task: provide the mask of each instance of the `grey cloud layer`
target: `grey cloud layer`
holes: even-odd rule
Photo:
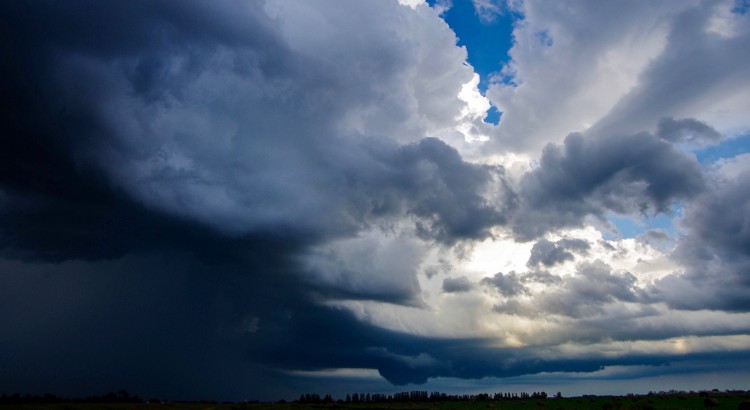
[[[607,304],[619,302],[645,302],[645,292],[636,285],[636,277],[627,272],[613,272],[611,267],[601,261],[581,263],[577,265],[575,275],[563,277],[553,275],[548,272],[535,270],[523,273],[512,272],[508,274],[499,273],[490,278],[481,279],[481,284],[489,286],[490,289],[499,291],[505,299],[503,303],[495,305],[496,312],[527,317],[558,315],[576,318],[596,317],[605,312]],[[535,283],[545,284],[548,288],[540,293],[532,292],[526,285]],[[532,299],[521,300],[517,297],[534,295]]]
[[[352,30],[357,16],[377,17],[378,25],[359,24],[360,37],[330,33],[330,38],[311,38],[304,30],[317,30],[312,19],[281,3],[241,5],[223,2],[205,10],[206,6],[184,7],[168,2],[153,6],[136,2],[125,4],[89,4],[90,17],[69,13],[74,4],[45,7],[35,2],[26,9],[48,23],[47,32],[17,33],[34,51],[18,48],[9,53],[22,55],[20,67],[48,99],[54,122],[68,124],[58,131],[39,130],[65,147],[81,166],[102,170],[116,184],[145,206],[201,222],[231,234],[277,229],[301,230],[324,235],[350,234],[380,218],[409,214],[417,218],[421,234],[445,241],[486,235],[487,227],[503,221],[501,213],[481,196],[501,170],[468,164],[454,150],[438,140],[421,140],[426,131],[461,109],[456,93],[471,74],[463,64],[466,52],[454,46],[454,34],[425,10],[420,14],[391,2],[364,4],[340,13],[318,15],[340,34]],[[24,7],[15,4],[8,9],[9,21],[21,18]],[[96,20],[111,21],[101,35],[93,36]],[[145,16],[136,28],[124,17],[141,13]],[[410,26],[424,22],[426,33],[411,33]],[[432,77],[454,79],[434,87]],[[415,144],[402,146],[387,141],[394,139]],[[309,13],[321,13],[311,2]],[[36,59],[45,59],[43,67],[36,65]],[[139,29],[136,37],[128,30]]]
[[[750,83],[744,72],[750,61],[750,52],[743,45],[750,41],[750,31],[746,28],[747,16],[740,13],[729,14],[740,21],[741,28],[727,36],[712,30],[712,20],[726,3],[718,2],[703,2],[693,7],[689,7],[675,16],[667,35],[665,49],[640,75],[638,85],[632,89],[613,107],[611,111],[587,132],[599,135],[613,132],[631,133],[656,126],[660,118],[693,116],[703,108],[720,106],[742,94]]]
[[[427,9],[415,11],[394,2],[342,3],[335,14],[321,4],[306,1],[290,9],[276,2],[190,4],[138,2],[14,3],[2,7],[4,61],[2,67],[4,110],[0,172],[0,243],[3,260],[3,329],[25,329],[2,337],[3,386],[21,392],[63,391],[82,396],[125,387],[141,394],[165,395],[177,398],[245,398],[249,394],[271,399],[297,394],[284,383],[286,370],[350,367],[376,368],[393,383],[424,381],[428,374],[408,360],[432,349],[430,343],[358,322],[350,313],[317,305],[319,298],[360,298],[412,304],[419,288],[409,262],[419,255],[397,242],[383,253],[391,265],[376,257],[347,272],[349,260],[337,261],[335,253],[322,253],[301,267],[300,256],[366,229],[384,230],[405,220],[424,240],[448,243],[490,235],[488,229],[504,220],[504,204],[501,168],[467,163],[451,146],[426,136],[429,130],[450,126],[463,104],[455,95],[472,75],[450,29]],[[60,340],[54,348],[37,340]],[[206,383],[206,374],[223,375]]]
[[[607,211],[624,214],[669,212],[671,204],[675,201],[691,198],[703,191],[705,184],[699,164],[672,145],[648,133],[641,133],[628,136],[613,136],[597,139],[587,138],[579,134],[572,134],[567,137],[563,146],[549,145],[545,148],[538,168],[523,176],[520,188],[521,205],[512,229],[520,239],[530,239],[544,234],[547,230],[581,225],[586,215],[602,218]]]
[[[683,142],[697,144],[707,144],[719,142],[721,134],[705,123],[694,119],[689,118],[678,120],[671,118],[661,118],[658,124],[657,135],[666,141],[673,142]]]
[[[657,282],[652,290],[655,298],[664,300],[672,306],[682,309],[715,309],[746,312],[749,308],[748,297],[750,293],[750,230],[748,223],[750,213],[750,193],[749,174],[746,172],[725,181],[714,181],[714,186],[700,197],[693,201],[687,209],[682,224],[689,234],[678,242],[674,255],[685,267],[685,273],[670,275]]]
[[[471,290],[474,285],[467,277],[463,276],[462,277],[452,278],[445,278],[443,282],[443,286],[442,288],[444,292],[449,293],[465,292]]]
[[[492,277],[488,277],[481,280],[481,284],[490,286],[500,292],[504,296],[516,296],[516,295],[528,293],[528,289],[524,285],[520,276],[513,272],[506,274],[499,272]]]
[[[584,254],[590,247],[587,241],[579,239],[563,239],[556,242],[552,242],[545,239],[541,239],[535,243],[531,250],[531,254],[527,263],[528,267],[542,265],[549,267],[565,261],[574,259],[574,254],[570,251],[576,251]]]

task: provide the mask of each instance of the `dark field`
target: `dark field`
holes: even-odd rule
[[[174,403],[15,403],[0,404],[0,410],[148,410],[172,409],[179,410],[324,410],[347,409],[376,410],[404,409],[413,410],[448,410],[469,409],[478,410],[501,409],[586,409],[607,410],[632,409],[637,410],[719,409],[750,409],[750,397],[745,393],[740,394],[714,394],[709,397],[693,394],[640,396],[614,397],[568,398],[540,400],[469,401],[401,403],[343,403],[315,404],[285,403],[262,404]]]

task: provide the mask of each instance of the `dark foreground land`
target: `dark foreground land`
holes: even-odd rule
[[[736,392],[735,393],[691,394],[662,394],[642,396],[626,396],[614,397],[610,396],[516,400],[504,400],[496,401],[488,400],[431,402],[367,403],[351,403],[341,402],[313,404],[309,403],[228,403],[203,402],[181,403],[77,403],[73,402],[57,403],[0,403],[0,410],[163,410],[334,410],[341,409],[370,410],[457,410],[461,409],[484,410],[500,410],[543,409],[547,410],[568,409],[623,410],[627,409],[642,410],[715,409],[750,409],[750,392]]]

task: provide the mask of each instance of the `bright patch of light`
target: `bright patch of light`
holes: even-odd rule
[[[744,174],[750,172],[750,153],[742,154],[732,158],[720,159],[714,164],[713,168],[720,180],[735,180]]]
[[[467,83],[463,85],[458,95],[458,98],[466,103],[466,105],[462,110],[459,118],[473,118],[471,119],[483,118],[490,107],[489,101],[486,97],[482,96],[478,89],[480,78],[478,74],[474,72],[472,79]]]
[[[327,369],[312,371],[294,370],[287,372],[290,374],[295,376],[319,378],[355,378],[378,379],[382,379],[377,369],[359,368],[336,368],[334,369]]]
[[[673,345],[674,343],[674,348],[677,353],[687,353],[688,349],[686,345],[685,340],[681,338],[672,341]]]
[[[425,4],[425,0],[398,0],[399,4],[410,7],[415,10],[419,5],[424,4]]]
[[[486,141],[490,139],[487,135],[477,132],[474,123],[484,118],[491,106],[488,99],[481,94],[478,88],[480,78],[478,74],[474,73],[472,79],[467,83],[463,85],[457,97],[466,104],[465,105],[456,119],[459,123],[456,129],[463,134],[467,142],[482,141]]]
[[[726,2],[717,8],[717,12],[712,16],[706,28],[706,32],[714,34],[724,38],[733,38],[745,32],[748,28],[746,23],[742,14],[733,12],[735,5],[733,2]]]
[[[612,358],[635,354],[651,354],[678,355],[690,353],[721,351],[745,351],[750,344],[750,335],[731,335],[727,336],[693,336],[667,339],[663,340],[640,340],[618,341],[589,344],[564,344],[555,349],[554,355],[560,355],[564,357],[588,357],[591,351],[599,351],[603,356]]]
[[[511,239],[487,239],[476,245],[471,255],[468,259],[464,266],[467,270],[479,273],[482,276],[489,277],[499,272],[520,271],[525,270],[526,261],[528,260],[533,243],[518,243]]]

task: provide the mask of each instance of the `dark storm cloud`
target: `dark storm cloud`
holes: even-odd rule
[[[665,301],[671,306],[681,309],[702,309],[709,308],[722,310],[747,312],[750,308],[750,274],[750,229],[747,224],[750,219],[750,173],[743,172],[734,177],[730,177],[725,181],[717,181],[709,191],[690,203],[686,210],[681,226],[688,232],[678,241],[673,257],[686,267],[684,273],[675,273],[657,281],[652,290],[655,300]]]
[[[637,240],[663,252],[668,253],[674,245],[675,241],[665,229],[649,229],[636,237]]]
[[[473,289],[474,285],[467,277],[463,276],[462,277],[452,278],[445,278],[443,281],[443,287],[442,285],[443,292],[448,293],[466,292]]]
[[[244,269],[263,265],[227,264],[220,266],[202,263],[186,253],[137,256],[94,264],[86,262],[66,262],[59,265],[22,265],[17,262],[4,262],[0,306],[8,313],[0,318],[0,324],[17,330],[0,339],[3,373],[13,377],[2,381],[6,389],[27,391],[35,389],[72,394],[106,391],[124,387],[143,395],[157,395],[163,398],[228,398],[233,399],[294,397],[299,393],[285,388],[289,377],[283,372],[295,370],[320,370],[342,367],[373,368],[393,384],[422,383],[435,376],[477,379],[484,377],[507,377],[544,372],[592,372],[608,365],[662,365],[672,361],[689,360],[690,356],[637,355],[617,358],[600,356],[572,359],[539,358],[534,348],[493,348],[490,340],[430,338],[406,335],[363,323],[347,311],[310,304],[283,267],[270,266],[256,275],[247,275]],[[39,304],[39,298],[47,298],[49,303]]]
[[[649,229],[642,234],[637,237],[642,240],[647,242],[652,241],[658,242],[659,241],[666,241],[670,240],[669,233],[662,229]]]
[[[224,250],[221,258],[206,259],[193,249],[161,249],[154,247],[146,252],[111,260],[92,262],[72,260],[58,263],[22,263],[18,261],[2,261],[2,308],[6,313],[0,321],[3,329],[16,329],[11,332],[3,332],[1,362],[4,388],[14,391],[50,391],[68,395],[83,395],[123,388],[154,396],[180,398],[241,397],[243,391],[253,395],[265,394],[260,390],[248,389],[248,385],[259,385],[263,378],[273,376],[273,369],[263,368],[246,354],[253,342],[252,335],[284,325],[288,313],[307,308],[308,303],[292,275],[282,247],[272,248],[270,239],[242,243],[224,242],[235,250]],[[288,394],[270,384],[271,396]],[[208,247],[221,246],[209,237],[202,245]],[[223,373],[222,381],[209,376],[217,372]]]
[[[540,283],[550,285],[558,284],[562,282],[562,278],[558,275],[554,275],[547,271],[534,270],[527,273],[522,276],[523,283]]]
[[[413,238],[404,236],[392,237],[381,231],[361,233],[357,238],[347,238],[329,242],[310,250],[300,257],[300,262],[305,272],[304,276],[309,286],[327,299],[348,300],[371,300],[415,306],[423,305],[417,273],[423,256],[423,252]]]
[[[495,207],[497,204],[488,203],[479,193],[482,187],[487,187],[492,181],[490,171],[502,172],[501,169],[491,168],[485,169],[468,165],[454,149],[435,139],[428,139],[420,143],[420,152],[407,152],[406,158],[413,164],[424,164],[421,159],[411,159],[412,154],[427,158],[436,164],[441,163],[437,170],[438,180],[428,185],[433,192],[417,203],[412,212],[426,222],[419,225],[420,230],[430,238],[436,238],[449,243],[458,238],[482,238],[488,235],[487,229],[505,222],[505,215]],[[502,199],[508,200],[511,194],[506,191]],[[501,172],[496,180],[503,178]]]
[[[335,199],[337,208],[324,209],[318,219],[338,217],[351,224],[350,228],[382,230],[382,235],[367,239],[363,237],[338,239],[308,254],[307,267],[314,284],[324,296],[339,299],[374,300],[411,305],[419,305],[421,291],[416,277],[422,251],[409,239],[389,237],[386,233],[392,217],[406,217],[414,221],[417,236],[426,240],[453,244],[460,240],[486,238],[490,228],[505,221],[506,205],[488,202],[481,193],[503,178],[503,169],[474,165],[463,161],[457,151],[438,139],[428,138],[417,143],[398,146],[370,140],[359,148],[363,153],[355,168],[351,163],[339,172],[346,178],[334,191],[340,196]],[[511,198],[514,194],[501,183],[504,198]]]
[[[384,217],[414,215],[420,235],[446,242],[486,236],[488,227],[505,221],[503,205],[488,203],[481,194],[502,177],[502,169],[465,163],[454,149],[434,138],[401,146],[375,138],[341,131],[342,118],[356,120],[362,110],[372,110],[373,100],[388,108],[380,86],[400,90],[401,73],[414,62],[387,36],[371,33],[385,43],[372,54],[362,54],[359,44],[341,44],[361,54],[349,56],[362,64],[331,66],[329,59],[293,50],[261,3],[182,6],[176,3],[89,3],[46,6],[40,3],[12,6],[5,10],[13,40],[4,42],[8,55],[17,56],[5,65],[5,74],[19,99],[7,135],[31,134],[29,138],[10,138],[10,152],[26,153],[30,158],[16,156],[9,166],[7,181],[22,173],[39,153],[80,173],[100,171],[102,181],[116,186],[134,202],[235,234],[279,228],[322,236],[350,235]],[[408,115],[384,112],[370,121],[373,126],[394,127],[408,120]],[[36,17],[45,27],[40,31],[23,22],[25,14]],[[401,6],[368,4],[374,14]],[[71,12],[77,7],[86,13]]]
[[[492,277],[488,277],[481,280],[480,283],[498,291],[504,296],[509,297],[527,293],[528,289],[524,285],[520,276],[514,272],[506,274],[499,272]]]
[[[579,266],[576,276],[567,281],[562,292],[554,297],[549,298],[548,303],[558,307],[547,309],[551,312],[561,311],[574,316],[581,310],[577,306],[601,306],[602,303],[615,301],[634,302],[638,300],[638,291],[635,285],[637,280],[635,276],[627,272],[621,273],[612,272],[612,268],[602,262],[596,263],[586,263]]]
[[[691,203],[686,212],[683,223],[684,227],[690,230],[691,237],[702,241],[705,246],[714,251],[724,254],[733,254],[739,256],[750,256],[750,227],[747,222],[750,210],[750,172],[745,171],[723,183],[719,182],[707,193]]]
[[[10,111],[5,111],[2,180],[13,210],[28,208],[27,215],[38,215],[37,207],[48,207],[52,213],[65,209],[69,218],[51,223],[69,223],[58,231],[72,236],[83,219],[107,220],[116,228],[133,218],[127,212],[160,211],[235,235],[281,229],[294,234],[302,231],[307,237],[349,235],[387,216],[412,215],[421,235],[447,242],[486,236],[488,227],[505,220],[504,214],[480,195],[501,175],[503,170],[469,164],[443,142],[433,139],[402,146],[372,138],[335,135],[336,121],[351,107],[370,102],[376,90],[365,83],[353,89],[346,79],[310,56],[290,50],[279,32],[278,23],[267,16],[262,3],[183,6],[174,2],[136,3],[83,2],[79,4],[17,3],[3,9],[6,38],[2,45],[12,58],[4,61],[3,75]],[[363,57],[379,66],[362,65],[347,74],[391,84],[399,70],[407,66],[400,53],[383,48],[383,54]],[[115,241],[143,231],[131,225],[129,232],[95,240],[82,248],[117,254]],[[228,84],[237,87],[208,101],[199,95]],[[6,220],[24,225],[23,215],[6,213]],[[21,247],[27,234],[8,239]],[[338,99],[329,98],[331,88],[343,90]],[[96,233],[111,228],[101,221]],[[109,210],[118,207],[125,216]],[[92,237],[82,233],[79,240]]]
[[[600,370],[605,366],[618,365],[665,365],[674,361],[689,360],[704,356],[700,354],[660,355],[631,355],[620,357],[607,357],[593,353],[590,358],[556,359],[536,357],[535,347],[507,348],[488,348],[489,339],[447,339],[409,336],[381,329],[374,329],[356,320],[345,311],[316,308],[290,318],[289,324],[267,339],[258,356],[280,368],[304,369],[313,371],[348,366],[378,369],[381,375],[394,384],[423,383],[429,378],[448,377],[475,379],[486,377],[508,377],[545,372],[590,372]],[[296,343],[299,338],[306,342],[303,348]],[[350,330],[342,334],[340,328]]]
[[[584,253],[591,247],[587,241],[579,239],[566,239],[568,238],[553,242],[544,239],[540,240],[535,243],[531,250],[531,254],[526,265],[530,267],[537,266],[541,264],[547,267],[563,262],[574,259],[574,255],[571,251],[575,251],[579,253]]]
[[[332,16],[313,15],[327,4],[304,1],[309,10],[273,10],[284,3],[135,1],[11,2],[0,7],[1,95],[3,107],[0,129],[0,368],[0,385],[10,391],[86,396],[125,387],[140,394],[180,399],[275,399],[299,394],[286,386],[289,371],[372,367],[393,384],[422,383],[431,377],[485,378],[558,371],[595,371],[608,364],[663,364],[671,358],[648,356],[541,359],[533,348],[497,349],[487,340],[418,337],[387,330],[344,310],[319,303],[341,299],[419,306],[418,259],[392,229],[401,222],[428,244],[450,245],[490,237],[493,226],[511,223],[519,238],[535,239],[548,230],[580,224],[587,215],[667,210],[673,200],[691,198],[704,187],[697,165],[665,142],[700,127],[686,119],[663,125],[660,139],[650,134],[595,140],[571,134],[563,147],[549,145],[538,168],[524,177],[519,192],[511,190],[502,168],[466,162],[456,150],[437,138],[424,138],[427,128],[449,127],[461,107],[455,96],[471,74],[455,38],[440,21],[421,31],[397,25],[411,18],[433,21],[395,2],[341,2]],[[582,265],[576,277],[564,279],[546,272],[498,274],[481,282],[504,296],[518,315],[529,311],[512,297],[528,293],[528,282],[558,285],[540,305],[545,312],[590,319],[608,302],[640,300],[632,276],[600,265]],[[535,267],[553,265],[587,249],[588,244],[561,239],[550,253],[538,247],[530,260]],[[686,222],[698,234],[711,223],[738,223],[728,215],[702,216],[698,204]],[[736,237],[705,235],[711,252],[738,255],[747,248],[729,245]],[[391,246],[380,254],[359,239],[368,232],[381,233]],[[468,291],[466,278],[444,280],[444,292]],[[417,34],[436,43],[411,41]],[[718,199],[734,194],[718,190]]]
[[[676,120],[672,118],[662,118],[659,121],[656,135],[668,142],[683,142],[695,144],[706,144],[718,142],[722,137],[720,133],[705,123],[691,118]]]
[[[318,297],[364,299],[412,305],[419,290],[414,271],[393,271],[397,288],[361,287],[359,283],[316,282],[298,259],[309,250],[369,229],[386,231],[398,217],[412,221],[421,238],[447,243],[489,236],[489,228],[505,220],[508,204],[488,202],[483,193],[500,189],[513,202],[500,168],[467,163],[454,148],[437,139],[422,139],[422,129],[408,124],[409,94],[383,100],[389,88],[403,91],[404,72],[411,71],[417,53],[379,22],[397,3],[346,4],[354,15],[378,22],[357,28],[363,36],[346,37],[335,47],[325,47],[320,54],[350,47],[355,65],[292,46],[262,3],[92,2],[38,2],[9,3],[0,9],[0,36],[3,113],[0,136],[0,268],[1,293],[0,384],[10,391],[86,396],[125,387],[142,395],[165,395],[175,398],[280,398],[298,394],[285,388],[283,370],[358,367],[376,368],[393,383],[422,382],[442,368],[445,358],[432,358],[434,342],[389,332],[355,319],[350,313],[318,305]],[[432,89],[409,83],[426,101],[418,115],[452,119],[454,97],[465,80],[460,71],[452,84]],[[401,143],[386,140],[384,134],[400,128],[415,132]],[[431,62],[420,67],[450,69],[450,61],[433,52]],[[371,135],[342,126],[344,122],[370,121]],[[467,71],[460,51],[457,69]],[[362,269],[355,277],[366,278],[370,272]]]
[[[417,143],[399,147],[379,146],[369,148],[373,169],[351,170],[352,182],[355,202],[360,205],[357,209],[371,209],[372,214],[381,215],[404,213],[416,216],[418,233],[425,238],[451,243],[461,239],[483,238],[489,235],[488,228],[504,223],[514,195],[507,186],[502,184],[503,172],[501,168],[480,166],[464,162],[456,150],[438,139],[428,138]],[[481,194],[488,188],[498,189],[495,183],[499,183],[500,193],[508,203],[491,203]]]
[[[538,237],[550,230],[581,225],[585,217],[592,216],[603,218],[606,212],[626,213],[645,213],[668,212],[673,201],[690,198],[700,193],[705,185],[699,164],[670,144],[648,133],[640,133],[635,135],[594,139],[578,134],[569,135],[562,146],[550,144],[545,148],[538,168],[525,175],[521,181],[519,197],[521,205],[513,223],[513,231],[519,239],[528,240]]]
[[[563,277],[552,275],[547,272],[531,272],[519,277],[499,274],[492,278],[484,278],[482,283],[495,285],[507,298],[529,292],[523,284],[535,282],[553,285],[548,291],[536,296],[531,302],[514,299],[508,300],[493,307],[496,312],[529,317],[536,317],[552,315],[560,315],[578,319],[595,317],[604,312],[606,305],[617,302],[638,302],[646,299],[644,292],[636,286],[637,278],[628,272],[614,272],[610,266],[600,261],[582,263],[576,267],[576,275]]]
[[[15,257],[46,260],[63,260],[69,258],[95,259],[117,257],[134,250],[146,250],[159,243],[189,242],[205,235],[213,236],[220,244],[224,239],[199,225],[148,209],[111,183],[96,164],[86,161],[94,150],[106,143],[112,132],[97,115],[98,100],[114,92],[110,84],[98,82],[99,78],[82,78],[65,71],[63,59],[71,55],[106,61],[133,59],[138,72],[132,79],[136,91],[146,88],[144,77],[154,77],[142,63],[166,77],[168,67],[154,67],[157,62],[167,62],[169,51],[183,47],[194,41],[224,41],[235,44],[241,38],[252,44],[268,44],[268,51],[278,47],[279,42],[260,28],[272,27],[267,20],[246,24],[219,9],[203,10],[201,6],[183,7],[171,2],[151,3],[135,1],[127,3],[101,2],[34,2],[9,4],[3,8],[2,48],[5,56],[2,71],[5,104],[0,172],[0,181],[8,199],[2,210],[3,251]],[[221,250],[222,245],[204,247],[205,243],[195,252]],[[181,85],[167,82],[167,87]]]

